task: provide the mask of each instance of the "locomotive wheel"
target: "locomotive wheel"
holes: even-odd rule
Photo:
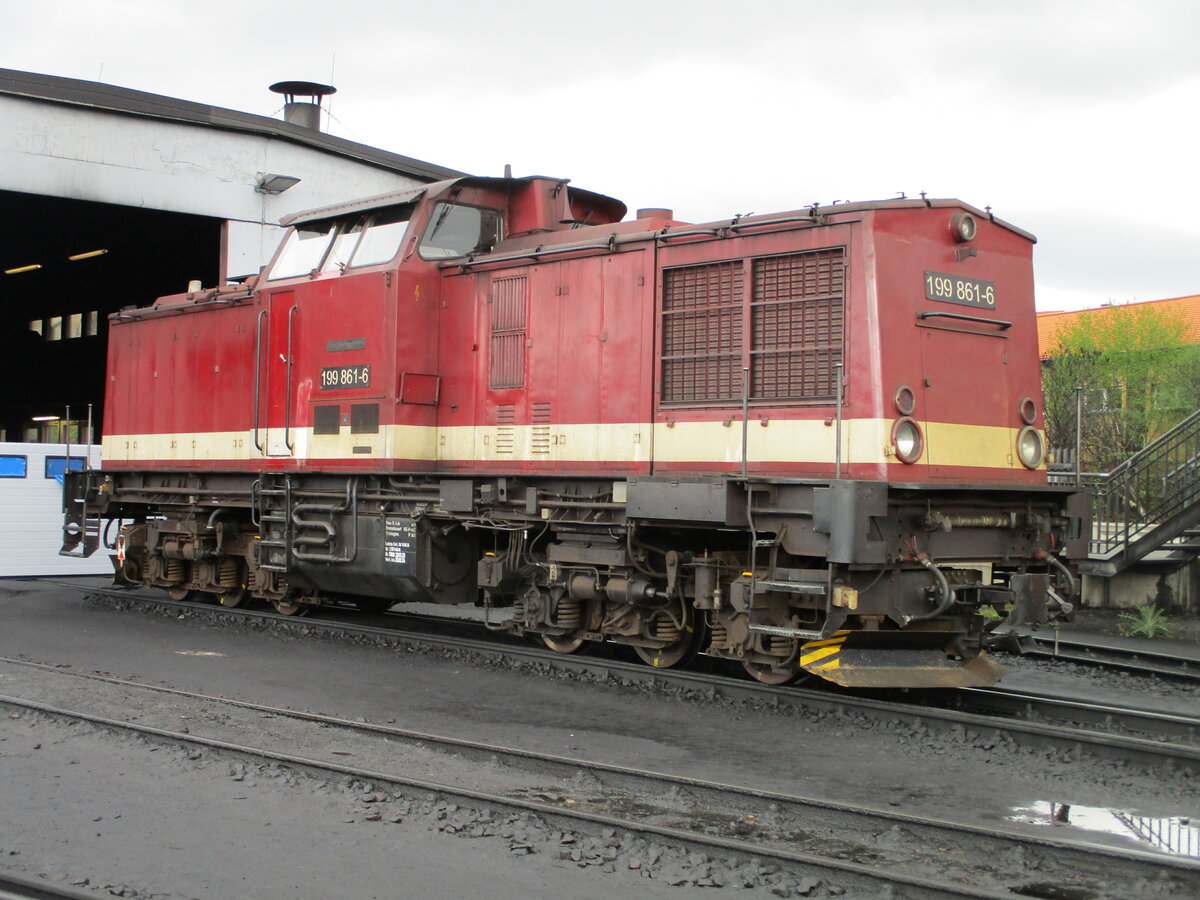
[[[247,590],[244,588],[238,588],[224,589],[216,595],[216,599],[219,605],[227,607],[236,607],[245,602],[248,594]]]
[[[541,639],[548,648],[558,653],[567,654],[575,653],[585,647],[589,642],[583,637],[573,638],[568,635],[560,636],[545,634],[541,634]]]
[[[685,606],[686,613],[683,634],[678,640],[663,647],[652,647],[634,646],[638,656],[649,665],[660,668],[670,668],[691,661],[697,654],[706,641],[706,627],[702,619],[698,618],[691,606]]]
[[[186,586],[180,585],[169,587],[166,590],[169,596],[174,600],[181,601],[195,598],[191,589]]]
[[[279,599],[271,599],[270,602],[272,606],[278,614],[288,616],[307,616],[314,607],[310,604],[301,603],[289,597]]]
[[[372,597],[356,597],[353,601],[358,610],[364,613],[371,614],[382,614],[390,609],[394,601],[388,598]]]
[[[785,671],[781,672],[773,669],[767,664],[745,660],[742,664],[747,673],[761,683],[773,686],[788,684],[797,678],[800,673],[796,671]]]

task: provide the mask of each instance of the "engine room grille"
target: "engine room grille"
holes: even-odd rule
[[[495,279],[490,286],[489,302],[490,308],[490,385],[491,389],[519,388],[524,386],[527,303],[526,276]]]
[[[835,367],[842,357],[844,279],[843,250],[838,249],[754,260],[752,308],[751,398],[759,399],[834,400],[836,396]]]
[[[663,309],[662,400],[670,402],[733,399],[741,396],[743,312],[743,262],[739,260],[668,270],[664,273]]]
[[[742,366],[750,366],[750,400],[818,401],[835,399],[835,364],[841,361],[844,311],[844,252],[842,247],[796,254],[668,269],[664,274],[662,325],[662,402],[669,403],[737,401],[742,396]],[[745,293],[744,272],[751,270],[750,297]]]

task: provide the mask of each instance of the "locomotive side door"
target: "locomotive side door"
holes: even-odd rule
[[[292,421],[293,353],[297,308],[293,291],[279,291],[269,295],[266,306],[259,312],[256,336],[257,353],[255,379],[256,383],[254,441],[259,450],[269,457],[291,457],[295,455],[296,422]]]
[[[481,367],[478,372],[480,386],[475,435],[475,458],[515,468],[524,468],[529,456],[529,405],[527,377],[527,353],[529,342],[529,279],[526,273],[502,271],[494,274],[482,287],[481,343],[487,350],[481,357]]]

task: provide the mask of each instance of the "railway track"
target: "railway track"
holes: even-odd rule
[[[939,702],[956,709],[1018,718],[1022,721],[1051,723],[1189,746],[1200,744],[1200,716],[1174,714],[1105,703],[1095,703],[1059,697],[1046,693],[997,687],[993,688],[966,688],[925,697],[922,702]]]
[[[843,887],[851,896],[889,884],[895,896],[943,897],[1062,896],[1094,898],[1135,896],[1150,878],[1185,892],[1200,889],[1200,861],[1023,833],[1018,829],[991,828],[690,778],[331,717],[5,658],[0,664],[37,671],[41,689],[53,696],[72,695],[71,684],[78,704],[97,701],[122,709],[121,719],[28,697],[0,696],[1,705],[166,742],[290,766],[323,777],[348,776],[405,797],[433,798],[495,811],[535,814],[555,829],[588,834],[606,828],[683,846],[689,852],[766,860],[803,876],[815,876]],[[481,782],[470,787],[410,775],[413,770],[442,770],[450,755],[468,764]],[[300,756],[277,748],[312,745],[318,728],[322,747],[353,746],[356,759],[375,760],[374,768],[315,755]],[[1030,879],[1027,860],[1040,859],[1036,882]],[[1072,889],[1071,895],[1052,892],[1046,885]],[[172,724],[186,717],[186,731]]]
[[[116,599],[119,603],[205,614],[277,628],[371,636],[384,641],[398,641],[520,665],[547,667],[577,675],[653,687],[665,685],[695,691],[698,695],[797,708],[847,718],[858,716],[977,743],[1010,741],[1019,746],[1068,753],[1086,752],[1097,758],[1152,767],[1200,767],[1200,719],[1100,706],[1072,700],[999,690],[971,692],[911,692],[898,695],[866,696],[835,689],[790,686],[772,687],[741,677],[678,669],[662,670],[639,663],[579,654],[563,655],[527,642],[488,635],[486,640],[478,640],[479,626],[475,621],[445,620],[433,623],[427,617],[390,613],[381,624],[365,624],[362,616],[296,618],[262,610],[220,607],[116,589],[86,589],[87,593]],[[434,626],[457,633],[429,633]]]
[[[1033,659],[1049,659],[1092,667],[1106,668],[1200,686],[1200,658],[1142,650],[1129,650],[1118,646],[1063,639],[1056,635],[1025,634],[1016,636],[1008,649],[1015,654]],[[434,622],[442,627],[478,623],[472,620],[408,614],[395,608],[387,613],[388,618],[412,622],[419,630],[423,623]],[[147,595],[127,589],[95,587],[84,587],[70,582],[46,578],[32,580],[86,592],[118,597],[136,596],[147,600]],[[257,613],[270,618],[272,613],[241,608],[240,613]],[[319,615],[309,619],[314,622],[320,619]],[[343,611],[350,612],[349,604]],[[154,598],[165,603],[166,599]]]
[[[40,879],[26,878],[12,872],[0,872],[0,900],[95,900],[96,894],[56,884]]]
[[[1163,678],[1200,685],[1200,660],[1144,650],[1131,650],[1117,646],[1062,639],[1056,636],[1026,634],[1018,637],[1015,642],[1017,650],[1021,656],[1037,659],[1049,659]]]

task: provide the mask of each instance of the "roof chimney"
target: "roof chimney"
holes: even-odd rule
[[[284,114],[284,121],[314,131],[320,131],[321,98],[337,92],[334,86],[302,81],[284,81],[270,85],[270,90],[285,97]],[[298,101],[296,97],[307,98]]]

